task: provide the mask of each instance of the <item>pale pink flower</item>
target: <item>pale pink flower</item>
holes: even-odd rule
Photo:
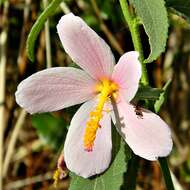
[[[112,146],[111,131],[111,118],[115,124],[118,118],[115,119],[110,101],[111,96],[115,101],[122,126],[116,124],[117,129],[134,153],[148,160],[155,160],[159,157],[165,157],[170,153],[172,146],[171,134],[168,125],[157,115],[145,109],[137,110],[134,106],[129,103],[136,94],[141,76],[141,66],[138,60],[138,53],[134,51],[126,53],[121,57],[116,65],[112,52],[108,45],[80,18],[71,13],[62,17],[57,26],[57,31],[65,50],[70,56],[74,62],[80,66],[83,70],[70,67],[60,67],[47,69],[34,74],[20,83],[16,93],[16,100],[18,104],[30,113],[49,112],[56,111],[67,107],[85,102],[78,110],[72,119],[65,142],[64,151],[64,156],[67,167],[72,171],[81,176],[86,177],[101,173],[109,166],[111,159]]]

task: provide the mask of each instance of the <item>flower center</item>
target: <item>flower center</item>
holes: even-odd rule
[[[101,127],[99,123],[101,119],[103,116],[103,114],[102,114],[104,106],[106,102],[109,97],[116,97],[116,95],[118,88],[117,84],[116,84],[112,81],[105,79],[101,81],[101,83],[96,86],[96,89],[99,94],[99,99],[94,111],[90,112],[90,117],[86,124],[86,127],[83,141],[85,150],[88,151],[92,151],[92,150],[96,136],[96,135],[98,128],[102,128]]]

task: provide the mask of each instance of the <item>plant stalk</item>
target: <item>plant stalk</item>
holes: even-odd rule
[[[167,159],[165,158],[159,158],[159,161],[163,176],[164,176],[165,182],[167,189],[168,190],[174,190],[174,186],[172,180],[170,171],[168,166]]]
[[[5,119],[5,94],[6,90],[5,86],[6,80],[6,61],[7,63],[6,54],[7,45],[8,27],[8,15],[9,5],[9,1],[5,1],[4,4],[3,13],[2,24],[3,22],[3,27],[2,31],[0,35],[0,190],[4,189],[3,188],[3,174],[2,176],[3,166],[4,148],[4,141],[3,143],[4,137]]]
[[[51,50],[51,43],[50,36],[49,23],[49,19],[47,19],[47,21],[45,23],[45,35],[46,51],[46,56],[47,66],[45,67],[50,68],[52,67],[52,63]],[[48,4],[48,0],[43,0],[44,8],[47,8]]]
[[[129,7],[126,1],[127,0],[119,0],[122,11],[125,19],[128,25],[131,35],[135,51],[138,51],[139,53],[139,59],[141,63],[142,70],[141,83],[145,86],[147,86],[149,82],[147,73],[146,64],[143,62],[144,60],[143,50],[140,37],[139,30],[139,24],[137,20],[129,11]]]
[[[12,133],[11,136],[7,149],[4,161],[3,170],[3,177],[6,177],[9,167],[9,165],[13,156],[13,154],[15,150],[15,145],[21,128],[22,127],[25,120],[25,118],[27,114],[25,110],[21,110],[20,114],[19,115],[18,119],[15,125]]]

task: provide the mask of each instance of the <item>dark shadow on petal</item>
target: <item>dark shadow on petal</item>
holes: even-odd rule
[[[120,129],[125,127],[125,124],[123,120],[124,120],[124,118],[119,116],[119,113],[116,102],[115,102],[114,98],[111,98],[111,100],[112,104],[115,117],[116,122],[115,125],[117,130],[122,137],[125,138],[125,134],[121,131],[122,130]]]

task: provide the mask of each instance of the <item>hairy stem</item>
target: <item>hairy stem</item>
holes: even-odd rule
[[[144,60],[144,58],[142,46],[139,31],[139,25],[136,18],[129,12],[129,8],[127,3],[126,0],[119,0],[120,2],[121,8],[125,19],[128,25],[131,35],[134,47],[135,50],[139,52],[139,59],[141,63],[142,68],[142,72],[141,83],[145,86],[149,84],[148,79],[146,67],[145,63],[143,62]]]

